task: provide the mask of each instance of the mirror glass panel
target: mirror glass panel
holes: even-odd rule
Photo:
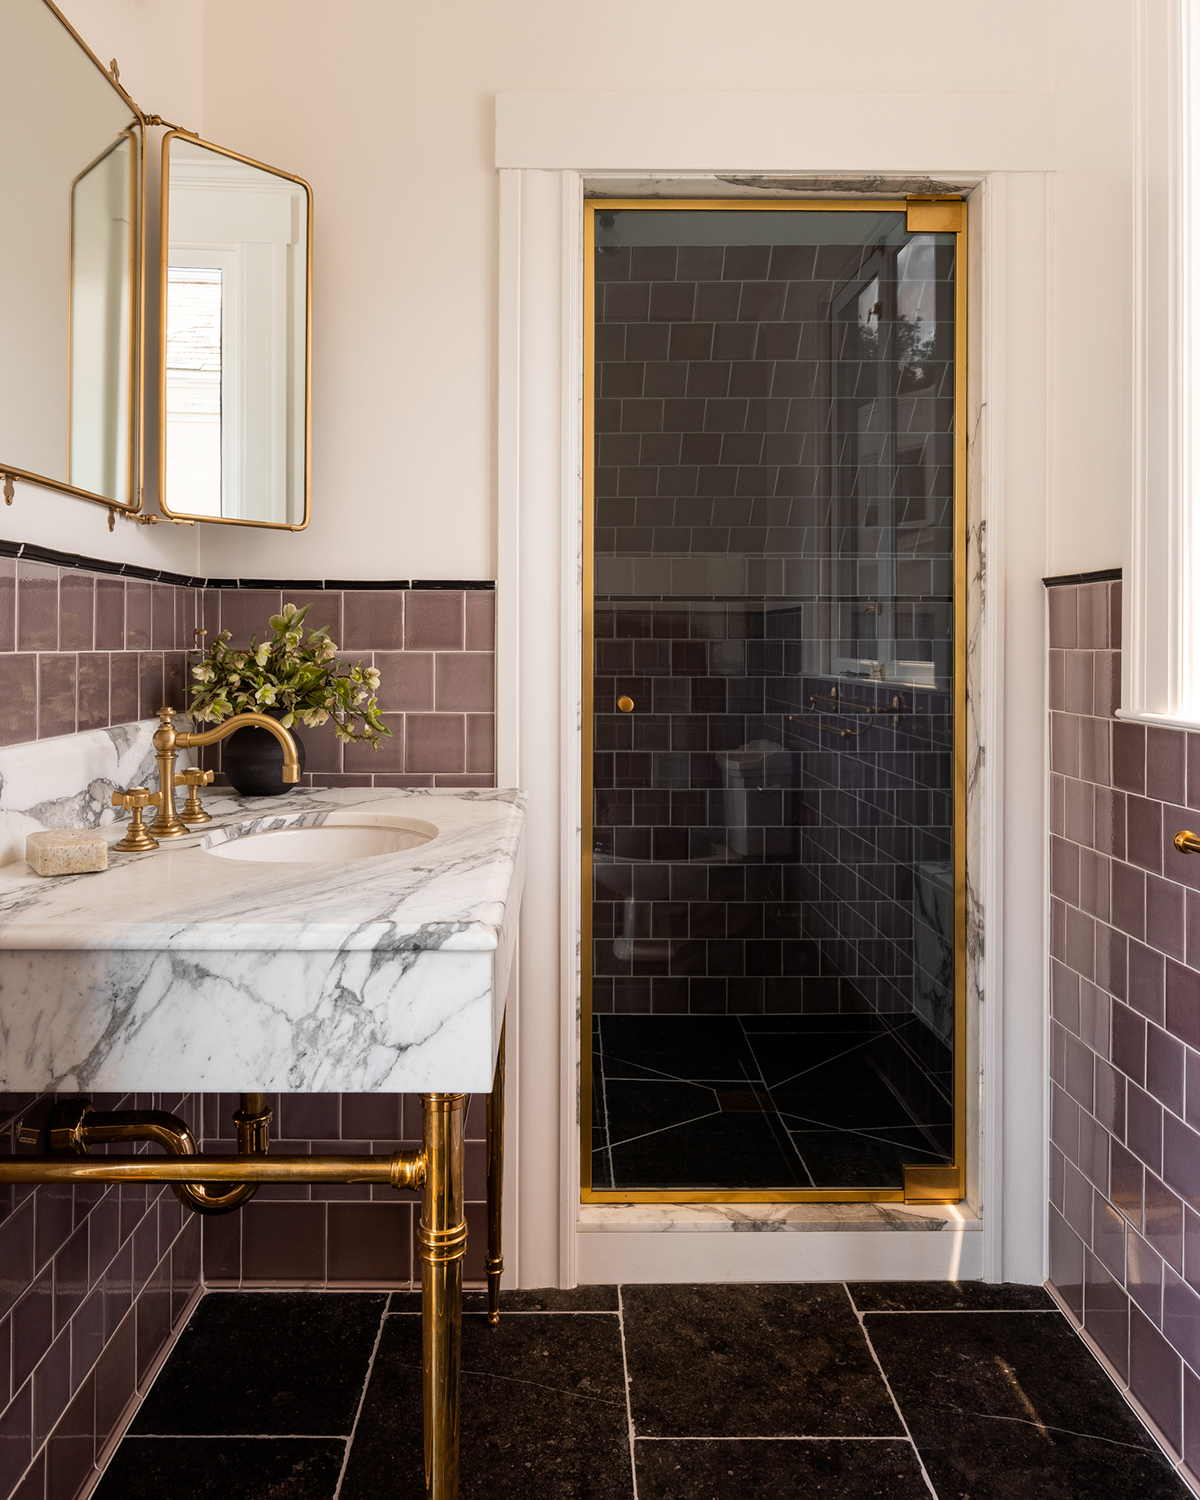
[[[296,528],[305,525],[308,508],[308,392],[310,191],[303,181],[175,133],[164,142],[162,374],[161,505],[171,515]]]
[[[41,0],[0,0],[0,194],[7,230],[0,238],[0,382],[0,469],[131,507],[138,503],[137,447],[137,294],[141,161],[140,131],[127,100],[53,10]]]

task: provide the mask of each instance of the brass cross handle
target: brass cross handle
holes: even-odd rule
[[[146,788],[131,788],[126,791],[114,790],[111,800],[113,806],[126,808],[132,815],[127,835],[113,847],[118,851],[146,851],[158,848],[158,841],[150,836],[143,823],[143,810],[150,806],[161,806],[161,793],[152,793]]]
[[[1175,835],[1174,844],[1179,853],[1200,853],[1200,837],[1189,831],[1184,830]]]
[[[214,779],[214,771],[195,768],[187,768],[175,776],[175,785],[186,785],[190,791],[180,815],[182,822],[190,824],[201,824],[212,820],[210,815],[204,810],[199,797],[199,787],[211,785]]]

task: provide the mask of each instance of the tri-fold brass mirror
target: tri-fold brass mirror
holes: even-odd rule
[[[0,472],[109,505],[134,511],[140,505],[143,122],[139,111],[54,7],[41,0],[0,0],[0,196],[4,221],[0,253]]]
[[[49,0],[0,0],[0,194],[5,224],[0,251],[0,476],[24,480],[130,513],[142,508],[143,450],[158,440],[158,508],[168,519],[303,529],[309,518],[312,193],[304,181],[169,125],[162,146],[160,299],[146,308],[144,190],[146,129],[167,123],[142,112]],[[160,358],[158,402],[144,400],[143,363],[146,337],[159,338]]]
[[[174,516],[301,529],[307,522],[309,485],[309,335],[311,292],[311,191],[304,181],[177,130],[164,137],[162,165],[161,266],[160,508]]]

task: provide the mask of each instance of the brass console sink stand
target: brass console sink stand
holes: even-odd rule
[[[467,1095],[459,1093],[421,1093],[423,1126],[421,1150],[385,1156],[269,1156],[265,1127],[269,1116],[263,1095],[244,1095],[236,1118],[242,1155],[197,1155],[188,1127],[175,1117],[156,1111],[97,1113],[80,1100],[57,1106],[47,1141],[53,1150],[85,1154],[92,1143],[153,1139],[173,1153],[166,1157],[71,1154],[0,1158],[0,1183],[102,1182],[170,1183],[188,1205],[209,1214],[238,1206],[263,1182],[384,1184],[423,1193],[418,1241],[422,1273],[425,1500],[458,1500],[462,1271],[467,1235],[464,1208],[464,1129]],[[500,1234],[503,1158],[504,1030],[492,1091],[488,1097],[487,1148],[489,1322],[498,1321],[500,1275],[503,1265]],[[221,1182],[235,1185],[223,1194],[206,1193],[199,1185]]]

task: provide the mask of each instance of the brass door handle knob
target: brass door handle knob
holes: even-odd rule
[[[632,712],[635,706],[633,700],[627,696],[622,696],[617,701],[617,706],[622,712],[627,713]]]
[[[113,846],[118,851],[146,851],[158,848],[158,841],[150,836],[143,823],[143,810],[149,806],[161,806],[161,793],[152,793],[146,788],[131,788],[125,791],[115,790],[111,798],[112,805],[128,809],[131,814],[129,830],[125,837]]]
[[[1184,830],[1176,834],[1174,838],[1174,844],[1179,853],[1200,853],[1200,838],[1194,833]]]

